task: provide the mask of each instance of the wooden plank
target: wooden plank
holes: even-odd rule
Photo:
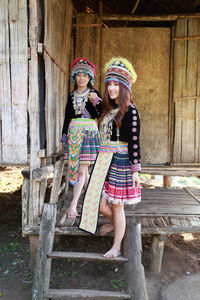
[[[75,260],[95,261],[99,261],[116,262],[127,262],[128,260],[127,258],[120,256],[119,256],[115,258],[111,258],[108,260],[107,258],[103,257],[103,253],[92,253],[74,252],[65,252],[53,251],[52,253],[47,256],[50,258],[54,258],[58,259],[63,258],[67,259],[68,258]]]
[[[28,124],[27,117],[28,83],[28,33],[27,26],[28,28],[27,0],[15,0],[10,2],[9,3],[9,18],[10,40],[10,67],[12,102],[12,123],[10,124],[12,129],[12,155],[9,162],[16,163],[20,163],[24,164],[27,163],[27,138]]]
[[[47,155],[49,156],[58,152],[61,151],[61,145],[60,141],[64,117],[64,111],[67,99],[68,87],[69,58],[71,34],[72,18],[72,1],[64,1],[60,2],[56,1],[49,1],[45,0],[45,38],[44,45],[45,51],[44,53],[46,77],[46,90],[45,111],[46,127],[47,149]]]
[[[130,295],[126,293],[122,292],[102,291],[93,290],[79,289],[51,289],[46,292],[45,291],[45,296],[50,299],[55,300],[61,299],[64,300],[79,299],[79,300],[83,298],[83,299],[88,300],[86,299],[105,300],[111,299],[109,300],[124,299],[131,299]]]
[[[141,224],[137,223],[134,221],[130,223],[127,223],[126,230],[124,238],[123,247],[124,255],[128,258],[128,262],[124,264],[126,269],[127,275],[127,292],[131,295],[131,299],[138,300],[148,300],[148,298],[145,279],[144,268],[142,264],[141,255],[142,250],[141,237]]]
[[[23,178],[22,191],[22,228],[28,224],[28,205],[29,201],[30,185],[30,180],[26,178]]]
[[[200,203],[200,198],[199,198],[195,195],[191,192],[193,191],[191,191],[187,188],[185,186],[185,190],[199,203]]]
[[[161,167],[151,166],[142,166],[142,173],[145,174],[161,175],[182,176],[200,176],[200,168],[199,163],[196,167],[194,166],[192,167],[193,164],[190,164],[190,166],[186,165],[178,166],[165,166]]]
[[[137,214],[144,215],[172,215],[172,216],[177,214],[178,215],[188,215],[186,216],[195,215],[200,215],[200,206],[196,205],[190,206],[188,205],[174,206],[169,207],[167,204],[164,206],[160,206],[149,204],[139,203],[137,207],[133,213],[133,215],[139,215]]]
[[[48,253],[51,253],[53,246],[54,235],[54,231],[56,219],[56,210],[57,208],[55,204],[45,204],[44,207],[43,215],[41,220],[40,231],[39,241],[39,245],[37,253],[37,260],[34,277],[33,282],[32,296],[32,300],[44,300],[44,291],[49,289],[50,276],[51,264],[51,259],[47,258]]]
[[[0,15],[1,23],[0,37],[1,43],[0,49],[1,55],[1,59],[0,70],[2,79],[0,83],[0,98],[2,106],[0,119],[1,121],[1,138],[0,162],[7,164],[23,164],[27,163],[27,83],[28,78],[27,73],[28,57],[27,24],[27,1],[23,0],[21,1],[15,0],[11,3],[6,0],[1,1],[1,11]]]
[[[193,221],[194,225],[188,226],[174,225],[166,227],[168,228],[152,227],[142,227],[141,232],[143,234],[167,234],[171,235],[172,234],[189,233],[196,232],[200,232],[200,227],[199,222],[196,226]],[[55,235],[78,236],[90,236],[90,234],[80,230],[76,227],[56,227],[55,230]],[[39,234],[39,230],[40,230],[39,226],[30,226],[28,225],[23,228],[23,235],[27,236],[28,235]],[[97,232],[96,236],[101,236],[99,232]],[[111,233],[109,236],[113,236]],[[147,217],[142,217],[145,218]]]
[[[174,74],[174,98],[183,97],[186,99],[188,97],[197,97],[196,99],[188,101],[184,100],[179,103],[175,103],[176,118],[175,131],[174,158],[174,162],[180,162],[193,163],[199,161],[198,151],[199,149],[199,121],[196,109],[198,110],[197,103],[199,94],[196,94],[198,85],[198,73],[199,41],[194,39],[189,39],[187,42],[183,41],[175,44],[175,66],[176,66]],[[199,35],[199,21],[188,17],[188,20],[177,20],[177,30],[176,35],[180,29],[179,35],[184,37],[186,36],[191,37]],[[181,67],[181,60],[182,62],[182,68],[179,67],[179,61]]]
[[[45,199],[47,184],[47,179],[45,178],[41,180],[40,184],[39,199],[38,215],[41,216],[42,214],[43,207]]]
[[[5,1],[1,1],[0,20],[0,61],[1,61],[0,66],[0,92],[1,114],[1,151],[0,163],[8,162],[12,159],[10,157],[12,153],[12,131],[11,127],[12,121],[12,102],[10,86],[11,82],[10,81],[10,71],[11,73],[9,61],[10,57],[9,44],[9,15],[8,0],[3,0]]]
[[[40,159],[38,155],[40,147],[40,138],[39,117],[40,113],[39,102],[39,98],[38,65],[38,56],[37,49],[39,34],[39,22],[38,18],[39,12],[39,1],[30,0],[29,3],[30,18],[29,29],[29,41],[30,45],[31,57],[29,61],[29,100],[28,107],[29,113],[30,135],[30,141],[31,139],[30,148],[30,187],[29,210],[29,223],[32,224],[38,221],[39,194],[40,182],[35,182],[32,178],[32,173],[33,169],[40,167]]]
[[[199,14],[179,14],[163,15],[161,16],[157,15],[157,16],[133,15],[112,14],[102,15],[103,20],[116,21],[139,21],[143,22],[148,21],[146,22],[153,21],[176,21],[180,18],[188,18],[186,17],[195,18],[199,18],[200,16]]]
[[[188,42],[184,41],[180,43],[175,43],[174,48],[174,82],[173,97],[182,97],[185,84],[185,80],[186,58],[186,49],[187,43]],[[175,103],[175,134],[174,138],[173,161],[176,162],[181,162],[182,160],[181,153],[182,155],[182,100],[180,104],[179,101]],[[187,29],[187,19],[179,19],[176,24],[175,29],[175,37],[177,36],[181,37],[186,35]]]

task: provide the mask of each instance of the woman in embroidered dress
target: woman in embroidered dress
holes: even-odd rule
[[[114,153],[110,167],[104,184],[100,208],[100,212],[106,216],[111,222],[102,226],[100,230],[103,236],[114,229],[114,240],[112,248],[103,256],[110,258],[121,255],[121,243],[125,232],[126,220],[125,222],[124,204],[134,204],[139,202],[141,198],[140,181],[138,174],[140,170],[140,147],[139,143],[140,125],[140,120],[138,111],[131,99],[131,89],[132,83],[136,81],[137,77],[132,65],[128,60],[119,57],[117,58],[112,58],[106,65],[105,69],[106,73],[105,78],[105,92],[103,100],[103,113],[99,119],[100,139],[102,144],[111,144],[117,142],[119,146],[118,150]]]
[[[73,92],[69,93],[65,112],[65,116],[62,134],[62,140],[64,151],[64,158],[69,170],[69,181],[74,186],[73,191],[73,198],[70,205],[59,222],[60,225],[64,223],[66,216],[71,219],[75,219],[77,215],[77,203],[83,188],[86,187],[89,178],[88,167],[89,165],[94,163],[99,147],[99,135],[96,121],[94,119],[99,118],[102,108],[100,94],[92,86],[94,82],[95,67],[89,60],[84,57],[75,60],[72,65],[71,70],[71,78],[72,82],[75,86]]]
[[[101,234],[104,235],[114,230],[114,240],[111,249],[103,256],[109,258],[116,257],[121,254],[121,243],[124,236],[126,224],[124,209],[124,204],[135,204],[139,202],[141,198],[140,181],[138,174],[140,170],[140,147],[139,143],[140,125],[140,120],[138,111],[131,99],[131,89],[132,83],[136,81],[137,77],[132,65],[129,61],[124,58],[119,57],[111,59],[106,65],[105,68],[106,73],[105,78],[105,93],[103,99],[103,112],[98,120],[101,146],[85,196],[79,228],[91,233],[95,233],[97,224],[97,219],[98,199],[100,202],[100,212],[110,220],[110,223],[102,226],[100,230]]]

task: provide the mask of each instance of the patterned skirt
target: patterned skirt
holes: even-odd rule
[[[124,152],[118,153],[114,153],[109,170],[108,171],[104,184],[102,196],[107,199],[109,203],[117,204],[120,203],[131,204],[135,204],[141,201],[141,187],[133,187],[133,184],[131,167],[127,150],[122,151]]]
[[[69,181],[73,186],[78,180],[78,172],[80,164],[84,164],[89,165],[94,163],[99,149],[100,140],[99,139],[99,134],[97,126],[96,121],[92,119],[82,119],[78,118],[76,119],[72,119],[69,125],[68,133],[65,141],[64,158],[65,162],[69,168]]]

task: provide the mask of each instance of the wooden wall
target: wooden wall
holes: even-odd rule
[[[96,72],[94,87],[98,90],[100,90],[100,84],[101,84],[100,80],[101,72],[100,68],[101,62],[101,38],[100,33],[101,35],[100,22],[100,18],[93,14],[85,14],[81,13],[76,15],[76,23],[75,32],[73,54],[74,52],[73,58],[81,57],[85,56],[88,59],[93,63],[94,63],[96,68],[97,74]]]
[[[69,75],[69,59],[72,17],[72,1],[52,0],[51,1],[45,0],[45,31],[44,48],[46,92],[45,104],[46,124],[47,154],[48,156],[59,152],[61,145],[60,141],[64,117],[64,112],[67,99]]]
[[[1,0],[0,13],[0,164],[27,164],[27,131],[28,125],[27,121],[28,73],[28,23],[27,0],[14,0],[10,1],[6,0]]]
[[[200,18],[179,18],[175,26],[174,45],[174,64],[173,97],[175,108],[175,130],[173,154],[173,159],[174,163],[200,163],[200,39],[196,37],[200,36]]]
[[[122,56],[131,61],[138,76],[136,83],[132,86],[132,98],[139,110],[141,118],[141,141],[140,139],[142,162],[144,164],[164,164],[169,162],[169,152],[170,152],[168,140],[169,130],[169,72],[170,50],[170,28],[152,28],[144,27],[142,28],[104,28],[102,38],[102,63],[101,70],[104,75],[104,64],[113,56]],[[102,88],[104,85],[104,76],[102,77]]]

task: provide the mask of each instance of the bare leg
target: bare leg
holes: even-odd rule
[[[73,198],[71,202],[70,206],[67,211],[67,213],[68,217],[74,219],[78,215],[77,210],[77,208],[78,200],[80,196],[84,185],[87,177],[88,171],[88,165],[80,165],[79,170],[79,178],[78,182],[74,185],[73,194]]]
[[[107,200],[104,198],[101,199],[100,208],[100,213],[101,213],[109,219],[111,223],[106,224],[102,225],[100,229],[100,233],[102,236],[112,231],[113,231],[114,228],[113,223],[113,214],[112,209],[108,204]]]
[[[114,231],[114,240],[113,245],[110,250],[106,253],[105,252],[104,257],[110,258],[119,256],[120,254],[121,256],[121,243],[124,236],[126,224],[124,209],[123,205],[119,204],[112,204],[113,219]]]
[[[86,189],[89,179],[89,174],[88,167],[85,175],[85,180],[83,188]]]

